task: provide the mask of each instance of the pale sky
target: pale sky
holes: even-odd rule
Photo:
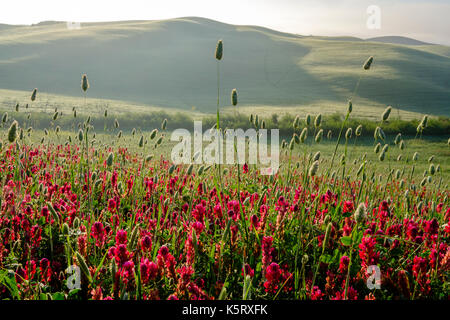
[[[282,31],[306,35],[321,35],[336,36],[345,35],[365,38],[389,35],[405,36],[428,42],[450,45],[450,0],[280,0],[145,0],[15,0],[3,0],[0,9],[0,23],[13,24],[31,24],[49,20],[84,22],[128,20],[152,20],[191,16],[198,16],[233,24],[246,24],[263,26]],[[372,4],[380,8],[380,29],[369,29],[366,24],[369,17],[367,10]]]

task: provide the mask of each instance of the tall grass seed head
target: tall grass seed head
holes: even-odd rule
[[[305,126],[305,129],[304,127],[300,135],[300,142],[303,143],[304,143],[307,137],[307,134],[308,130]]]
[[[82,76],[81,83],[81,87],[84,92],[86,92],[89,88],[89,84],[88,79],[86,74],[83,74]]]
[[[309,176],[311,177],[315,176],[318,170],[319,166],[319,162],[317,159],[316,162],[315,160],[311,166],[310,165],[309,172]]]
[[[364,70],[369,70],[372,64],[374,59],[373,56],[370,56],[366,61],[363,66]]]
[[[297,115],[294,120],[293,123],[293,128],[295,129],[299,126],[300,120],[299,116]],[[450,142],[450,139],[449,140]]]
[[[31,101],[35,101],[37,96],[37,88],[35,88],[32,92],[31,97]]]
[[[309,114],[307,114],[305,120],[306,125],[309,126],[311,122],[311,115]]]
[[[323,133],[323,129],[320,129],[316,135],[315,140],[316,143],[320,143],[321,139],[322,141]]]
[[[322,115],[320,114],[318,114],[315,119],[314,124],[314,125],[317,129],[321,124]]]
[[[18,126],[18,122],[15,120],[14,120],[11,125],[8,131],[8,140],[11,144],[12,143],[16,140],[17,136]]]
[[[348,140],[352,137],[352,128],[348,128],[345,135],[345,139]]]
[[[380,151],[381,147],[381,144],[379,143],[378,142],[374,148],[374,153],[376,154]]]
[[[360,203],[355,211],[354,216],[355,221],[359,224],[364,223],[367,219],[367,209],[364,203]]]
[[[233,106],[236,106],[238,102],[238,98],[237,91],[236,89],[233,89],[231,93],[231,102]]]
[[[219,40],[216,46],[215,54],[215,58],[220,61],[222,59],[223,53],[223,44],[222,40]]]
[[[382,115],[382,121],[387,121],[391,112],[392,108],[391,106],[388,106],[385,110]]]

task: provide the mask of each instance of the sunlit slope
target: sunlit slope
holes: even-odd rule
[[[68,30],[65,23],[50,22],[32,26],[0,26],[0,89],[32,91],[33,87],[52,94],[81,97],[80,80],[82,73],[87,73],[91,84],[87,97],[127,101],[138,104],[189,110],[195,105],[197,111],[214,112],[217,99],[217,62],[214,58],[214,51],[217,40],[222,39],[224,43],[224,57],[220,64],[220,78],[221,106],[230,106],[230,91],[237,87],[239,94],[239,106],[244,109],[261,106],[273,106],[279,109],[302,108],[342,108],[351,95],[360,76],[362,77],[354,102],[355,107],[377,110],[389,105],[410,112],[428,113],[436,115],[450,115],[450,61],[448,47],[435,45],[416,45],[412,46],[374,42],[353,38],[302,37],[253,26],[235,26],[200,18],[181,18],[161,21],[138,21],[82,24],[81,30]],[[376,58],[371,71],[363,71],[361,65],[370,54]]]

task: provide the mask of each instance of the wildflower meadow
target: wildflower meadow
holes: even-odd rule
[[[121,118],[105,108],[102,117],[93,119],[88,113],[77,114],[78,108],[74,106],[71,113],[57,111],[47,115],[49,124],[46,128],[33,128],[33,105],[41,93],[38,88],[33,90],[28,102],[18,104],[2,116],[0,152],[0,299],[35,300],[385,300],[448,299],[450,295],[449,276],[450,267],[449,140],[427,140],[428,123],[435,119],[424,115],[414,135],[388,134],[383,130],[390,124],[392,107],[386,106],[370,133],[357,121],[351,117],[358,104],[353,97],[376,63],[376,56],[360,58],[362,74],[355,84],[354,93],[346,102],[346,111],[336,130],[324,130],[325,117],[314,111],[294,117],[288,133],[279,136],[279,165],[263,175],[261,163],[248,163],[252,150],[247,136],[240,158],[232,163],[196,161],[203,155],[189,151],[188,161],[177,163],[170,157],[175,143],[171,139],[170,119],[165,119],[156,127],[128,130],[121,128]],[[219,40],[213,56],[217,64],[217,111],[210,132],[223,133],[232,128],[221,121],[220,81],[222,77],[221,60],[226,54],[226,43]],[[269,119],[263,114],[246,114],[247,125],[257,142],[268,126]],[[82,74],[80,94],[85,100],[91,89],[88,75]],[[239,108],[239,87],[230,92],[231,106]],[[223,152],[219,143],[211,143],[214,156]],[[61,119],[71,119],[71,125],[60,128]],[[226,151],[238,155],[237,143]]]

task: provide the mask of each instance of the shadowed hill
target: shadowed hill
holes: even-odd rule
[[[375,37],[367,39],[365,40],[367,41],[396,44],[409,45],[429,45],[430,43],[423,42],[418,40],[406,37],[396,36],[382,36],[380,37]]]
[[[221,90],[221,105],[230,106],[230,93],[233,88],[239,89],[239,107],[263,106],[292,107],[309,105],[320,106],[344,105],[350,96],[359,77],[363,74],[355,104],[382,109],[389,104],[399,109],[441,115],[450,115],[450,60],[447,46],[416,46],[382,43],[349,37],[334,41],[325,37],[304,37],[255,26],[236,26],[202,18],[189,17],[160,21],[129,21],[81,24],[81,30],[68,30],[65,22],[46,22],[31,26],[0,26],[0,89],[31,91],[35,86],[42,92],[81,97],[80,84],[81,74],[87,73],[91,86],[87,97],[120,100],[163,107],[190,110],[194,105],[199,111],[212,112],[216,109],[216,62],[214,52],[217,39],[224,41],[224,59],[220,62]],[[364,72],[361,66],[370,54],[376,58],[371,70]]]

